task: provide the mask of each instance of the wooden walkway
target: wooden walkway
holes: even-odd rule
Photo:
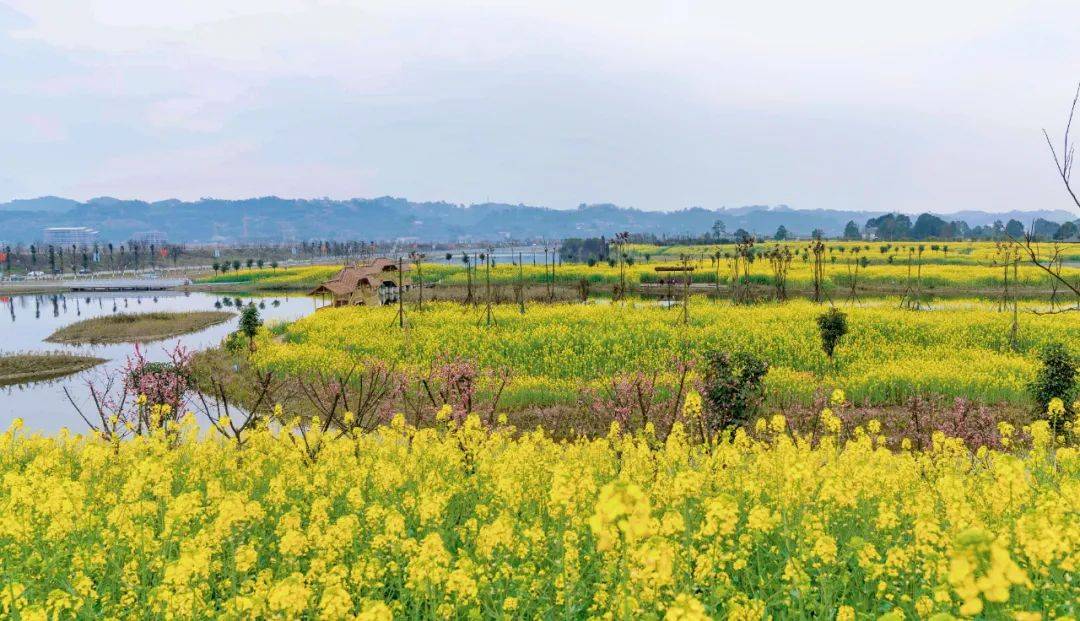
[[[71,291],[80,292],[138,291],[150,291],[174,289],[191,283],[186,279],[114,279],[112,280],[96,280],[72,281],[65,283]]]

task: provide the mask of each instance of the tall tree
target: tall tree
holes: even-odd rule
[[[1054,233],[1053,239],[1058,240],[1069,240],[1078,236],[1078,227],[1076,223],[1069,221],[1067,221],[1060,226],[1055,234]]]
[[[876,218],[872,218],[867,221],[867,227],[875,230],[877,239],[892,241],[908,238],[910,236],[911,224],[910,218],[906,214],[890,213]]]
[[[852,220],[846,224],[843,235],[845,240],[856,240],[861,239],[861,233],[857,224]]]
[[[1051,240],[1060,228],[1058,223],[1041,218],[1038,218],[1033,221],[1030,233],[1037,240]]]
[[[911,237],[917,240],[923,240],[933,238],[940,238],[945,236],[947,224],[942,218],[928,213],[924,213],[919,215],[910,231]]]
[[[713,224],[711,228],[712,235],[713,239],[718,240],[722,238],[726,235],[726,228],[724,224],[721,220],[717,219]]]
[[[1024,234],[1024,227],[1022,223],[1015,219],[1010,219],[1005,227],[1005,233],[1015,239],[1020,239]]]

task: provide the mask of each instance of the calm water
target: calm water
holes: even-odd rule
[[[87,381],[118,373],[133,350],[132,344],[77,346],[49,343],[43,341],[56,330],[81,319],[124,312],[131,313],[158,311],[180,312],[216,309],[218,303],[223,311],[235,310],[232,296],[169,291],[169,292],[0,296],[0,352],[74,351],[104,358],[107,362],[84,372],[51,381],[0,388],[0,430],[6,429],[14,418],[23,417],[27,431],[55,432],[64,426],[76,432],[87,431],[86,425],[65,397],[65,386],[88,417],[95,413],[87,387]],[[165,349],[171,349],[178,342],[193,350],[215,346],[230,332],[236,329],[237,318],[198,332],[140,346],[148,359],[167,360]],[[243,303],[255,301],[265,322],[293,320],[311,313],[316,307],[315,299],[304,297],[242,297]]]

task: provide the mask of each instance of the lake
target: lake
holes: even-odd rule
[[[44,342],[57,329],[83,319],[110,314],[161,311],[179,312],[209,310],[236,310],[235,300],[252,301],[258,306],[264,322],[295,320],[314,311],[319,306],[316,299],[300,296],[235,296],[196,292],[160,291],[156,292],[140,292],[28,295],[0,296],[0,352],[72,351],[107,359],[105,363],[83,372],[54,380],[0,388],[0,430],[5,430],[15,418],[23,418],[27,432],[55,432],[65,426],[75,433],[89,430],[64,394],[65,386],[88,417],[96,414],[86,385],[88,380],[120,372],[133,349],[133,344],[118,344],[74,346]],[[151,361],[167,360],[166,351],[179,343],[192,350],[214,347],[230,332],[236,329],[237,317],[198,332],[139,346]]]

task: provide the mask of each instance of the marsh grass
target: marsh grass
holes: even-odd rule
[[[87,319],[72,324],[56,331],[45,340],[51,342],[74,344],[98,344],[132,342],[149,342],[198,331],[230,319],[234,313],[218,311],[179,312],[158,312],[131,314],[123,313]]]
[[[49,353],[22,353],[0,354],[0,386],[15,385],[58,378],[85,370],[105,361],[100,358],[61,352]]]

